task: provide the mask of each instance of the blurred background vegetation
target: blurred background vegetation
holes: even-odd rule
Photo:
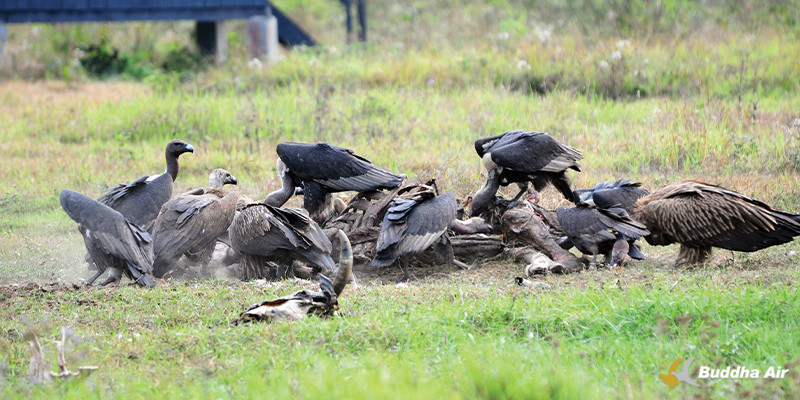
[[[345,45],[344,10],[339,1],[277,0],[273,2],[321,42],[322,46],[283,53],[291,61],[269,66],[247,60],[243,21],[229,21],[227,31],[230,62],[221,69],[208,69],[209,61],[199,55],[192,39],[193,21],[157,22],[8,25],[9,39],[0,66],[0,79],[60,79],[73,82],[99,78],[159,82],[177,79],[219,83],[218,74],[241,76],[235,83],[240,88],[281,85],[291,81],[334,82],[355,85],[432,85],[457,88],[489,84],[518,91],[542,94],[557,90],[616,99],[648,97],[697,95],[709,98],[729,98],[751,107],[759,96],[796,94],[800,80],[799,7],[794,1],[705,0],[701,1],[673,0],[492,0],[476,2],[464,0],[405,0],[368,3],[368,44]]]

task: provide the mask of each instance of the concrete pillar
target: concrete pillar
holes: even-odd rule
[[[225,32],[225,21],[196,21],[196,40],[200,51],[205,54],[215,57],[215,61],[219,64],[223,64],[227,59],[227,42]]]
[[[251,58],[257,58],[269,62],[274,62],[279,60],[280,55],[279,51],[278,30],[277,18],[272,15],[268,8],[268,13],[265,15],[260,15],[249,18],[246,24],[246,33],[248,53]]]
[[[3,21],[0,21],[0,55],[2,55],[4,46],[7,40],[7,32],[5,24]]]

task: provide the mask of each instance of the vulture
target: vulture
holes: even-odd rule
[[[89,197],[70,190],[63,190],[60,195],[60,203],[65,212],[78,224],[91,262],[98,267],[98,272],[88,280],[86,284],[92,284],[104,271],[109,270],[108,279],[99,285],[103,286],[120,280],[123,272],[132,280],[143,286],[152,287],[156,285],[149,275],[152,271],[153,255],[152,243],[150,234],[136,225],[126,220],[121,213]]]
[[[128,184],[120,184],[106,191],[98,200],[102,203],[118,211],[129,221],[151,232],[153,223],[158,215],[162,205],[172,197],[172,191],[173,181],[177,178],[179,169],[178,158],[181,154],[194,151],[193,147],[189,144],[177,139],[171,141],[167,144],[165,153],[166,163],[166,169],[164,173],[153,176],[143,176]]]
[[[471,217],[478,216],[488,209],[494,199],[499,186],[506,186],[512,183],[517,183],[521,191],[515,196],[514,202],[527,190],[528,182],[532,182],[535,189],[540,192],[549,182],[556,187],[567,200],[573,201],[573,196],[566,170],[570,169],[581,171],[577,161],[582,159],[581,152],[557,140],[545,133],[531,132],[517,130],[486,138],[475,140],[475,150],[481,158],[488,174],[486,184],[473,196]]]
[[[322,224],[330,215],[332,206],[331,192],[354,191],[361,192],[395,188],[401,184],[405,177],[377,167],[368,160],[355,154],[352,150],[325,143],[313,144],[286,142],[278,144],[276,150],[279,157],[278,166],[278,173],[283,184],[283,188],[267,196],[267,204],[277,207],[282,206],[295,192],[295,185],[302,189],[304,207],[315,221]]]
[[[465,221],[456,220],[457,206],[455,195],[451,192],[436,196],[433,190],[428,190],[415,195],[409,199],[398,197],[393,199],[384,215],[376,246],[376,254],[370,265],[374,267],[384,267],[392,265],[397,259],[405,255],[423,252],[435,243],[440,242],[440,238],[450,229],[462,234],[491,232],[491,227],[478,217]],[[452,248],[446,238],[444,246],[436,249],[442,258],[449,263],[453,262]]]
[[[638,199],[649,194],[647,190],[641,188],[641,182],[632,182],[627,179],[612,182],[608,181],[598,183],[593,189],[580,189],[573,192],[575,203],[584,203],[602,208],[609,208],[616,207],[621,208],[630,214],[633,212],[634,206]]]
[[[160,278],[175,267],[182,255],[193,265],[199,266],[205,276],[206,267],[212,256],[218,237],[226,232],[234,217],[238,196],[236,192],[226,193],[221,189],[226,184],[237,184],[236,178],[223,169],[216,169],[209,175],[209,189],[201,188],[184,193],[170,200],[163,205],[155,223],[153,233],[154,241],[153,246],[155,258],[153,266],[153,276]]]
[[[751,252],[792,241],[794,237],[800,235],[800,216],[784,211],[772,208],[764,203],[723,187],[696,181],[684,181],[658,190],[638,200],[632,217],[646,225],[650,233],[645,238],[650,245],[667,245],[680,242],[681,248],[675,265],[703,263],[714,247],[743,252]]]
[[[281,208],[262,203],[250,203],[240,207],[229,229],[229,234],[232,248],[241,254],[242,279],[246,280],[269,277],[262,269],[265,262],[277,259],[290,264],[293,259],[300,258],[312,264],[314,271],[327,273],[335,269],[335,264],[331,257],[332,245],[330,241],[316,222],[312,220],[305,209]]]
[[[555,210],[559,223],[569,239],[582,253],[592,255],[591,264],[595,266],[597,254],[604,254],[606,264],[615,267],[624,261],[627,256],[637,259],[644,259],[643,255],[634,244],[635,240],[650,233],[645,226],[635,221],[621,208],[602,209],[582,204],[575,207],[560,207]]]

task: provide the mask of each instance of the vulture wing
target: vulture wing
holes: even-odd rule
[[[328,254],[332,251],[332,245],[330,241],[318,225],[310,217],[308,213],[305,209],[297,208],[282,208],[267,206],[274,216],[287,226],[291,227],[299,241],[295,246],[300,246],[304,248],[315,247]]]
[[[598,242],[608,240],[615,240],[615,236],[609,230],[618,231],[629,239],[637,239],[650,233],[645,226],[631,219],[625,211],[619,208],[601,209],[583,206],[575,207],[560,207],[556,209],[557,216],[563,230],[571,237],[593,236],[592,242]]]
[[[580,189],[573,192],[576,199],[582,202],[602,208],[620,207],[631,213],[635,203],[638,199],[647,195],[649,192],[641,188],[641,183],[635,182],[626,179],[613,182],[608,181],[598,183],[593,189]]]
[[[125,219],[121,213],[91,198],[70,190],[63,190],[60,196],[61,206],[72,219],[83,226],[105,252],[118,258],[126,260],[129,266],[138,270],[139,275],[152,273],[153,253],[150,234]]]
[[[559,141],[545,133],[516,131],[507,133],[498,139],[489,149],[492,160],[499,166],[513,170],[527,173],[542,172],[562,172],[569,168],[579,170],[577,161],[583,158],[578,150]]]
[[[225,194],[218,190],[200,190],[185,193],[165,203],[155,223],[154,236],[154,251],[157,258],[174,259],[189,251],[196,251],[214,241],[227,230],[234,218],[236,202],[239,196],[235,193]]]
[[[370,265],[377,266],[387,266],[391,264],[402,255],[418,253],[425,250],[438,240],[441,235],[445,233],[449,226],[456,217],[457,207],[455,196],[451,191],[440,196],[433,197],[422,195],[415,196],[411,199],[398,198],[393,200],[384,217],[376,248],[376,256]]]
[[[800,234],[800,216],[772,208],[761,202],[724,188],[693,181],[688,181],[666,187],[639,200],[635,212],[635,217],[646,225],[654,233],[647,238],[649,243],[656,245],[664,245],[677,242],[692,247],[714,246],[731,250],[749,252],[788,242]]]
[[[296,143],[287,142],[278,144],[276,150],[279,156],[291,173],[302,181],[314,181],[326,187],[331,191],[368,191],[382,189],[394,188],[402,182],[402,178],[398,175],[375,166],[366,159],[355,154],[352,150],[343,148],[325,143],[314,144]]]
[[[269,257],[279,250],[285,250],[296,253],[326,270],[335,270],[335,265],[330,255],[332,245],[316,223],[312,221],[304,211],[278,208],[259,203],[255,203],[244,207],[234,218],[229,231],[232,245],[235,249],[243,253]],[[297,226],[291,224],[296,222]]]
[[[172,177],[167,173],[155,176],[144,176],[128,184],[121,184],[110,189],[100,197],[98,201],[120,212],[125,218],[138,226],[149,229],[151,225],[158,215],[161,207],[172,195]]]

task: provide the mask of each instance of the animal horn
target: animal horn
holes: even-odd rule
[[[340,229],[337,234],[340,241],[340,246],[341,248],[339,265],[334,276],[333,285],[334,293],[338,296],[341,294],[350,278],[352,272],[353,260],[352,248],[349,240],[345,233]]]

